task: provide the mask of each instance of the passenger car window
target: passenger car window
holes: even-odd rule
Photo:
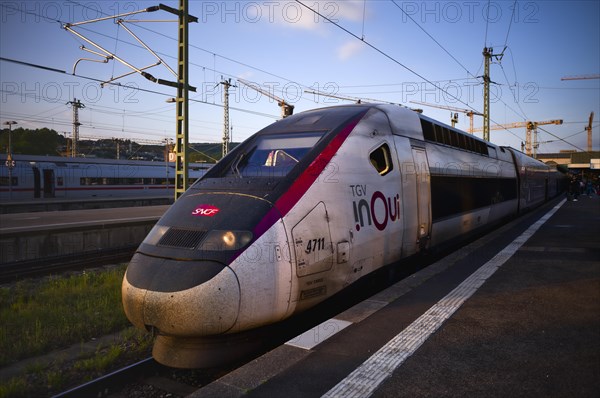
[[[393,162],[392,164],[390,149],[386,142],[370,153],[369,158],[371,164],[381,176],[385,175],[390,172],[393,168]]]

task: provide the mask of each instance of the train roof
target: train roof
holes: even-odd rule
[[[291,132],[298,131],[304,131],[331,130],[336,128],[353,117],[357,117],[362,114],[366,114],[369,110],[376,109],[381,111],[387,116],[391,126],[393,134],[398,135],[407,136],[413,138],[422,139],[421,128],[418,115],[417,113],[403,106],[388,104],[369,104],[351,104],[320,108],[305,111],[290,116],[280,120],[260,130],[261,134],[277,133],[283,130]]]

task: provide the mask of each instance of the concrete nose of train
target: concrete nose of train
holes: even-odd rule
[[[169,259],[152,257],[137,253],[130,262],[122,284],[122,299],[126,315],[133,324],[140,328],[155,329],[161,334],[176,336],[198,336],[224,333],[234,325],[239,313],[240,293],[239,282],[234,272],[228,267],[217,262],[205,260],[193,261],[180,261]]]

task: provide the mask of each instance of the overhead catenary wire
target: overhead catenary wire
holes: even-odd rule
[[[432,85],[437,89],[445,93],[454,99],[471,109],[477,111],[472,106],[445,90],[441,87],[398,60],[376,46],[368,41],[361,38],[357,35],[341,25],[337,22],[328,17],[299,0],[294,0],[307,9],[353,37],[358,40],[359,40],[378,53],[423,80]]]
[[[115,44],[113,52],[115,55],[117,52],[119,40],[119,35],[121,27],[121,24],[116,24],[116,37]],[[114,78],[116,63],[113,62],[112,65],[111,77],[110,80],[112,81]]]
[[[517,0],[514,0],[512,8],[512,12],[510,17],[506,35],[502,52],[503,53],[508,49],[511,55],[511,60],[513,68],[515,79],[515,87],[518,81],[517,77],[517,73],[515,63],[515,58],[511,48],[508,45],[508,40],[514,18],[517,7]],[[511,92],[519,109],[521,112],[521,116],[525,120],[529,119],[522,107],[517,99],[513,90]],[[501,62],[497,63],[500,67],[509,87],[512,87],[504,69]],[[487,41],[487,27],[489,23],[489,13],[490,1],[488,0],[488,12],[486,24],[486,43]],[[507,107],[517,114],[519,114],[507,104],[502,101]]]
[[[164,122],[168,119],[159,119],[146,116],[149,113],[156,116],[156,112],[145,111],[141,112],[133,112],[122,109],[110,107],[105,107],[95,104],[87,108],[91,111],[95,110],[101,113],[131,117],[142,118],[146,120],[155,120]],[[106,124],[99,122],[92,123],[83,122],[82,127],[89,129],[115,131],[119,131],[134,134],[147,134],[164,137],[166,133],[162,130],[155,129],[156,133],[150,132],[154,129],[147,128],[142,132],[129,129],[125,130],[122,126],[120,127],[113,124]],[[23,99],[31,98],[37,101],[42,101],[52,103],[61,102],[60,109],[64,106],[62,102],[68,99],[50,98],[44,97],[35,93],[18,93],[8,90],[0,90],[3,93],[7,95],[20,95]],[[0,113],[6,117],[16,118],[22,121],[27,121],[32,123],[41,124],[47,122],[48,116],[43,118],[21,113],[8,112],[4,110]],[[63,120],[52,118],[52,125],[57,125],[70,126],[73,124],[69,121],[70,115],[65,115]],[[220,124],[215,122],[191,119],[195,128],[205,128],[197,124]],[[262,114],[259,116],[267,116],[276,120],[276,115],[268,115]],[[86,79],[96,81],[98,80],[84,76],[76,76]],[[247,128],[254,131],[255,127],[241,126],[243,128]],[[35,66],[35,64],[27,63],[28,66]],[[102,109],[113,109],[110,112]],[[51,110],[47,110],[40,113],[50,112]],[[222,105],[210,104],[219,107]],[[139,89],[141,92],[145,89]],[[56,106],[53,110],[57,110]],[[1,58],[0,60],[7,60]]]
[[[406,12],[395,0],[390,0],[394,5],[401,10],[404,15],[405,15],[430,38],[447,54],[462,68],[467,72],[470,76],[475,77],[465,66],[437,40],[418,23],[414,19],[411,15]]]
[[[484,48],[488,48],[488,40],[489,18],[489,13],[491,4],[491,0],[488,0],[486,12],[486,21],[484,41]],[[529,119],[521,107],[515,96],[513,91],[511,89],[511,92],[522,114],[520,114],[507,104],[502,98],[498,98],[505,106],[516,114],[523,118],[523,120]],[[500,60],[506,49],[507,49],[508,37],[512,23],[512,21],[516,7],[516,0],[513,4],[513,12],[510,19],[506,37],[503,49],[500,55],[500,58],[496,57],[496,59]],[[508,79],[500,61],[498,62],[507,81],[508,86],[511,87],[510,83]],[[515,71],[515,77],[516,75],[516,69],[514,66],[514,56],[513,58],[513,68]],[[490,46],[490,49],[494,48]],[[508,129],[505,130],[509,131]]]
[[[144,130],[136,130],[129,127],[124,128],[120,125],[105,123],[97,123],[91,124],[81,120],[81,127],[90,130],[98,132],[112,132],[125,133],[131,135],[136,135],[137,137],[126,138],[132,140],[140,140],[140,137],[146,137],[151,136],[165,138],[168,134],[161,130],[145,128]],[[19,119],[20,123],[28,122],[33,125],[41,123],[47,122],[47,118],[37,118],[31,117],[26,114],[8,112],[4,114]],[[71,127],[73,122],[66,118],[62,120],[58,119],[52,121],[55,126]],[[114,138],[114,135],[106,136],[97,135],[93,136],[88,134],[80,134],[80,138],[110,139]],[[62,131],[65,136],[70,136],[71,132]],[[195,136],[207,136],[207,134],[195,133]],[[203,138],[203,140],[211,140],[207,138]],[[210,136],[212,139],[212,134]]]
[[[365,33],[364,35],[365,29],[366,11],[366,0],[363,0],[363,6],[362,25],[362,32],[361,37],[364,41]]]
[[[211,54],[215,57],[219,56],[220,58],[220,55],[217,55],[211,51],[202,49],[200,49],[207,52]],[[514,85],[510,84],[508,77],[504,76],[506,77],[508,87],[515,87]],[[509,29],[507,33],[507,38],[509,37],[510,27],[509,25]],[[127,116],[129,116],[134,114],[128,111]],[[579,87],[576,89],[586,89],[591,90],[588,88],[583,88]],[[448,79],[448,81],[453,80],[459,80],[457,79]],[[364,5],[366,9],[366,7],[367,3],[365,1]],[[154,33],[158,34],[162,34],[159,32],[154,32]],[[559,89],[569,89],[568,88],[561,88],[556,88]],[[221,69],[229,69],[226,67],[224,68],[218,68]],[[503,72],[506,76],[506,73],[503,68]],[[139,91],[148,91],[143,89],[142,89]],[[97,11],[99,10],[97,8],[93,8]],[[117,41],[119,38],[117,33],[117,35]],[[120,42],[124,42],[125,41],[119,40]],[[199,102],[206,102],[204,101],[196,101]],[[521,108],[521,112],[524,113],[522,109]],[[115,45],[118,43],[116,40]],[[514,32],[513,34],[513,40],[514,38]],[[513,65],[514,63],[514,57],[513,59]],[[514,97],[514,91],[513,93],[513,99]],[[508,101],[509,103],[510,101],[510,97]],[[399,60],[402,61],[401,57]],[[270,73],[266,71],[265,71],[263,72]],[[164,35],[162,35],[166,37],[168,36]],[[171,38],[169,38],[173,40],[175,39]],[[78,4],[82,4],[80,3],[75,3]],[[216,68],[212,69],[215,70],[216,70]],[[419,83],[422,84],[426,84],[424,83]],[[363,36],[364,38],[364,34],[363,32]],[[134,44],[128,43],[132,45]],[[515,113],[519,113],[517,112],[515,111]],[[501,67],[503,66],[501,65],[500,65]],[[207,103],[210,104],[210,102]],[[215,104],[213,103],[212,103],[213,105]],[[144,29],[146,28],[141,28]],[[513,67],[514,69],[514,64]],[[205,68],[204,66],[203,69]],[[516,72],[515,75],[516,77]],[[385,84],[388,85],[390,84]],[[369,85],[365,86],[366,87]]]
[[[464,69],[470,74],[470,73],[467,68],[463,65],[448,51],[432,36],[427,32],[418,24],[415,22],[431,39],[435,41],[438,46],[439,46],[450,56]],[[394,60],[402,66],[406,68],[413,73],[420,77],[424,80],[433,85],[437,88],[440,89],[440,87],[431,81],[425,78],[409,68],[408,68],[404,65]],[[175,39],[169,36],[159,32],[154,31],[150,29],[143,27],[142,28],[172,40],[176,40]],[[214,53],[196,46],[191,46],[206,52],[211,53],[214,57],[218,56]],[[357,36],[346,30],[346,31],[354,36],[364,42],[364,35],[362,38],[358,38],[358,36]],[[404,12],[402,8],[394,1],[393,0],[394,5],[400,9]],[[276,75],[272,74],[275,76],[279,78],[281,78],[285,80],[292,81],[292,80],[284,78],[281,76]],[[506,106],[510,109],[517,114],[519,113],[513,109],[507,104],[505,103]],[[248,64],[240,63],[242,65],[256,69]],[[456,99],[460,102],[470,107],[469,105],[461,101],[458,98],[454,97]],[[229,60],[233,62],[239,62],[226,57],[222,57]],[[452,96],[451,94],[446,91],[442,89],[442,91]],[[269,72],[259,69],[260,71],[265,73],[269,73]],[[302,5],[306,7],[303,3],[301,2],[297,2]],[[365,44],[369,45],[374,48],[376,48],[369,44],[371,43],[367,43]],[[203,66],[202,67],[204,71],[207,68]],[[500,101],[504,103],[504,102],[500,97],[499,99]],[[336,25],[341,28],[341,26],[337,24]],[[382,52],[382,54],[386,55],[388,54],[386,54]],[[521,108],[521,112],[524,113],[522,110]],[[78,4],[80,3],[72,2]],[[308,8],[310,9],[310,7],[307,7]],[[222,56],[219,55],[221,58]],[[130,44],[132,43],[127,43]]]
[[[93,125],[86,123],[82,123],[82,128],[107,131],[117,131],[130,134],[143,135],[148,134],[163,137],[165,136],[165,131],[153,133],[147,130],[143,131],[135,131],[128,128],[127,130],[123,127],[119,127],[101,124],[97,122]],[[12,62],[21,65],[45,70],[67,75],[66,71],[32,63],[1,57],[0,61]],[[233,110],[278,120],[277,116],[235,107],[229,107]],[[163,93],[153,90],[144,89],[137,87],[128,87],[135,90],[156,94],[166,97],[172,97],[172,94]],[[222,107],[222,105],[195,99],[190,99],[191,102],[201,103],[219,107]],[[92,77],[79,75],[73,75],[73,76],[91,81],[100,82],[100,80]],[[8,90],[7,94],[17,94],[23,96],[30,96],[34,93],[16,93]],[[45,122],[47,118],[40,120],[30,120],[38,124]],[[19,120],[28,120],[27,115],[20,115]],[[123,87],[127,87],[117,83],[110,83],[111,85]],[[53,124],[61,125],[62,123],[53,119]],[[53,99],[46,102],[56,102],[57,99]],[[64,122],[64,125],[70,125],[70,123]],[[37,99],[48,100],[44,98],[35,98]],[[6,112],[1,113],[6,115]]]
[[[366,45],[385,57],[408,71],[431,85],[435,88],[445,93],[450,97],[456,100],[470,109],[476,112],[480,112],[467,103],[463,101],[438,85],[431,80],[426,78],[414,70],[405,65],[401,62],[369,42],[362,39],[352,32],[335,21],[331,19],[299,0],[294,0],[298,3],[338,28],[355,38],[361,41]],[[509,132],[521,140],[522,138],[509,131]],[[499,123],[489,118],[493,123],[499,125]],[[500,99],[505,105],[511,109],[505,102]]]
[[[565,143],[573,147],[582,152],[587,152],[587,150],[585,150],[575,145],[556,135],[545,129],[538,126],[537,128]]]
[[[67,74],[66,71],[37,64],[22,61],[4,57],[0,57],[0,61],[5,61],[31,67],[50,71],[63,74]],[[139,88],[140,87],[125,86],[121,84],[112,82],[107,84],[120,87],[126,87],[135,90],[159,95],[167,97],[173,97],[172,94],[165,93],[154,90]],[[273,119],[278,119],[278,116],[236,107],[230,107],[230,109],[259,116],[262,116]],[[76,74],[71,76],[73,76],[84,79],[101,83],[103,80],[83,75]],[[219,107],[223,107],[223,105],[211,103],[206,101],[190,98],[191,102],[201,103]]]
[[[508,46],[507,45],[508,39],[510,32],[512,24],[516,10],[517,6],[517,0],[514,0],[513,6],[512,8],[512,12],[509,23],[504,44],[504,47]]]
[[[401,86],[402,86],[406,84],[405,82],[398,83],[390,82],[388,83],[363,84],[357,85],[339,85],[336,87],[341,88],[346,88],[377,87]],[[466,80],[472,80],[472,78],[457,78],[455,79],[431,80],[436,83],[449,82],[450,82]]]
[[[222,59],[276,78],[290,83],[294,83],[304,88],[310,88],[310,86],[297,81],[249,64],[215,52],[198,46],[191,43],[189,43],[189,47],[209,54],[213,56],[213,68],[191,62],[190,63],[191,66],[199,67],[205,70],[213,71],[213,75],[220,74],[226,77],[236,78],[237,77],[227,72],[221,71],[216,69],[216,58],[218,57]],[[149,28],[145,26],[137,25],[137,28],[142,29],[167,39],[177,42],[178,39],[161,32]],[[68,0],[69,2],[94,11],[98,12],[99,10],[90,7],[73,0]],[[142,48],[134,43],[126,41],[121,41],[127,44],[140,48]],[[110,39],[115,39],[110,36],[96,32],[95,33]],[[158,54],[171,58],[176,59],[176,57],[163,54],[158,52]],[[108,15],[108,14],[100,10],[103,14]]]
[[[522,120],[526,120],[528,119],[517,98],[515,92],[512,88],[513,87],[510,83],[505,71],[501,63],[499,65],[506,80],[510,91],[512,94],[514,100],[518,107],[521,112],[520,116],[524,119]],[[512,110],[510,107],[508,108]]]
[[[227,77],[237,78],[228,72],[222,71],[216,69],[216,56],[225,60],[277,78],[287,82],[297,84],[304,88],[310,88],[310,86],[282,76],[266,70],[211,51],[189,43],[189,47],[213,55],[215,63],[212,68],[192,62],[190,62],[190,66],[198,67],[204,70],[213,71],[213,75],[220,74]],[[4,7],[10,10],[45,19],[49,21],[58,23],[60,27],[69,22],[57,19],[53,19],[32,11],[26,11],[8,4],[0,4],[0,6]],[[83,30],[108,39],[114,40],[118,40],[118,42],[142,49],[144,47],[138,44],[124,40],[96,31],[85,26],[80,26],[79,29]],[[143,26],[138,25],[137,27],[173,41],[177,41],[178,39]],[[95,12],[99,12],[105,15],[110,15],[96,8],[93,8],[81,3],[71,0],[67,2],[77,5]],[[156,53],[171,59],[177,59],[177,57],[159,52]],[[68,35],[80,45],[84,43],[73,35]],[[113,76],[114,74],[114,66],[113,68]]]
[[[487,8],[486,13],[486,23],[485,30],[484,43],[483,48],[488,47],[487,44],[487,40],[489,24],[489,13],[491,0],[488,0]]]
[[[296,81],[273,73],[265,70],[236,60],[213,52],[197,46],[190,44],[190,47],[194,48],[212,55],[214,58],[219,57],[223,59],[252,69],[292,83],[296,83],[306,88],[307,86]],[[190,63],[191,66],[200,67],[204,72],[207,70],[212,70],[213,74],[218,72],[222,75],[229,77],[236,77],[226,72],[217,70],[215,68],[211,68],[201,65],[193,63]],[[66,23],[63,21],[52,19],[36,13],[10,7],[13,10],[40,17],[45,18],[48,20],[62,24]],[[93,11],[96,12],[100,12],[105,15],[109,15],[108,14],[94,7],[93,8],[73,0],[68,0],[68,2]],[[156,31],[143,26],[137,26],[141,29],[143,29],[171,40],[176,41],[177,39],[169,36],[161,32]],[[117,38],[85,28],[90,32],[114,40],[118,40]],[[123,40],[119,40],[123,43],[139,48],[143,48],[141,46],[134,43]],[[458,78],[456,79],[449,79],[444,81],[458,81],[464,79]],[[162,55],[174,59],[175,57],[163,54]],[[456,60],[463,69],[467,69],[461,64]],[[394,83],[388,83],[387,86],[394,85]],[[350,86],[341,86],[338,88],[347,87],[352,87]],[[423,31],[423,28],[415,22]],[[513,59],[513,70],[514,68],[514,56]],[[8,6],[3,4],[1,5],[6,7]],[[371,85],[365,85],[366,88]],[[401,9],[395,2],[397,7]],[[75,36],[71,36],[75,40]],[[442,81],[434,81],[438,83]],[[519,113],[513,110],[517,114]],[[432,37],[434,41],[436,40]],[[428,34],[428,36],[432,36]],[[438,43],[442,48],[442,46]]]
[[[418,27],[461,67],[473,78],[476,79],[478,78],[470,72],[467,68],[434,37],[428,32],[409,14],[394,0],[391,0],[394,5],[399,9]],[[521,112],[521,114],[508,105],[503,99],[498,97],[499,101],[503,103],[506,107],[521,117],[525,120],[527,119],[525,113],[516,99],[515,94],[511,89],[511,92]],[[509,82],[507,78],[501,63],[499,63],[506,78],[509,87],[512,87]],[[487,19],[489,19],[489,2],[488,5],[488,14]],[[514,56],[513,59],[513,69],[514,67]],[[486,27],[486,37],[487,35],[487,25]],[[508,33],[506,39],[508,41]],[[515,135],[515,134],[509,131],[511,134]],[[518,135],[517,138],[522,139]],[[513,16],[514,14],[514,7],[513,9]],[[515,71],[515,77],[516,75],[516,69]],[[509,28],[510,31],[510,25]],[[505,44],[506,47],[506,41]]]

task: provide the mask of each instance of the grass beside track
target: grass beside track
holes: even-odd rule
[[[51,277],[40,280],[28,279],[0,289],[0,366],[4,366],[17,360],[33,356],[124,329],[130,325],[123,312],[121,301],[121,286],[125,265],[121,265],[113,269],[88,271],[65,277]]]
[[[137,355],[148,357],[152,341],[151,336],[132,328],[124,313],[121,301],[121,284],[125,269],[125,264],[103,269],[97,269],[67,276],[57,276],[38,279],[30,279],[0,287],[0,368],[23,359],[34,357],[120,331],[124,331],[114,343],[107,347],[99,347],[96,353],[58,363],[30,367],[24,375],[10,380],[3,380],[0,384],[0,398],[6,396],[33,396],[39,394],[47,395],[47,391],[57,391],[72,384],[76,385],[86,380],[100,375]]]

